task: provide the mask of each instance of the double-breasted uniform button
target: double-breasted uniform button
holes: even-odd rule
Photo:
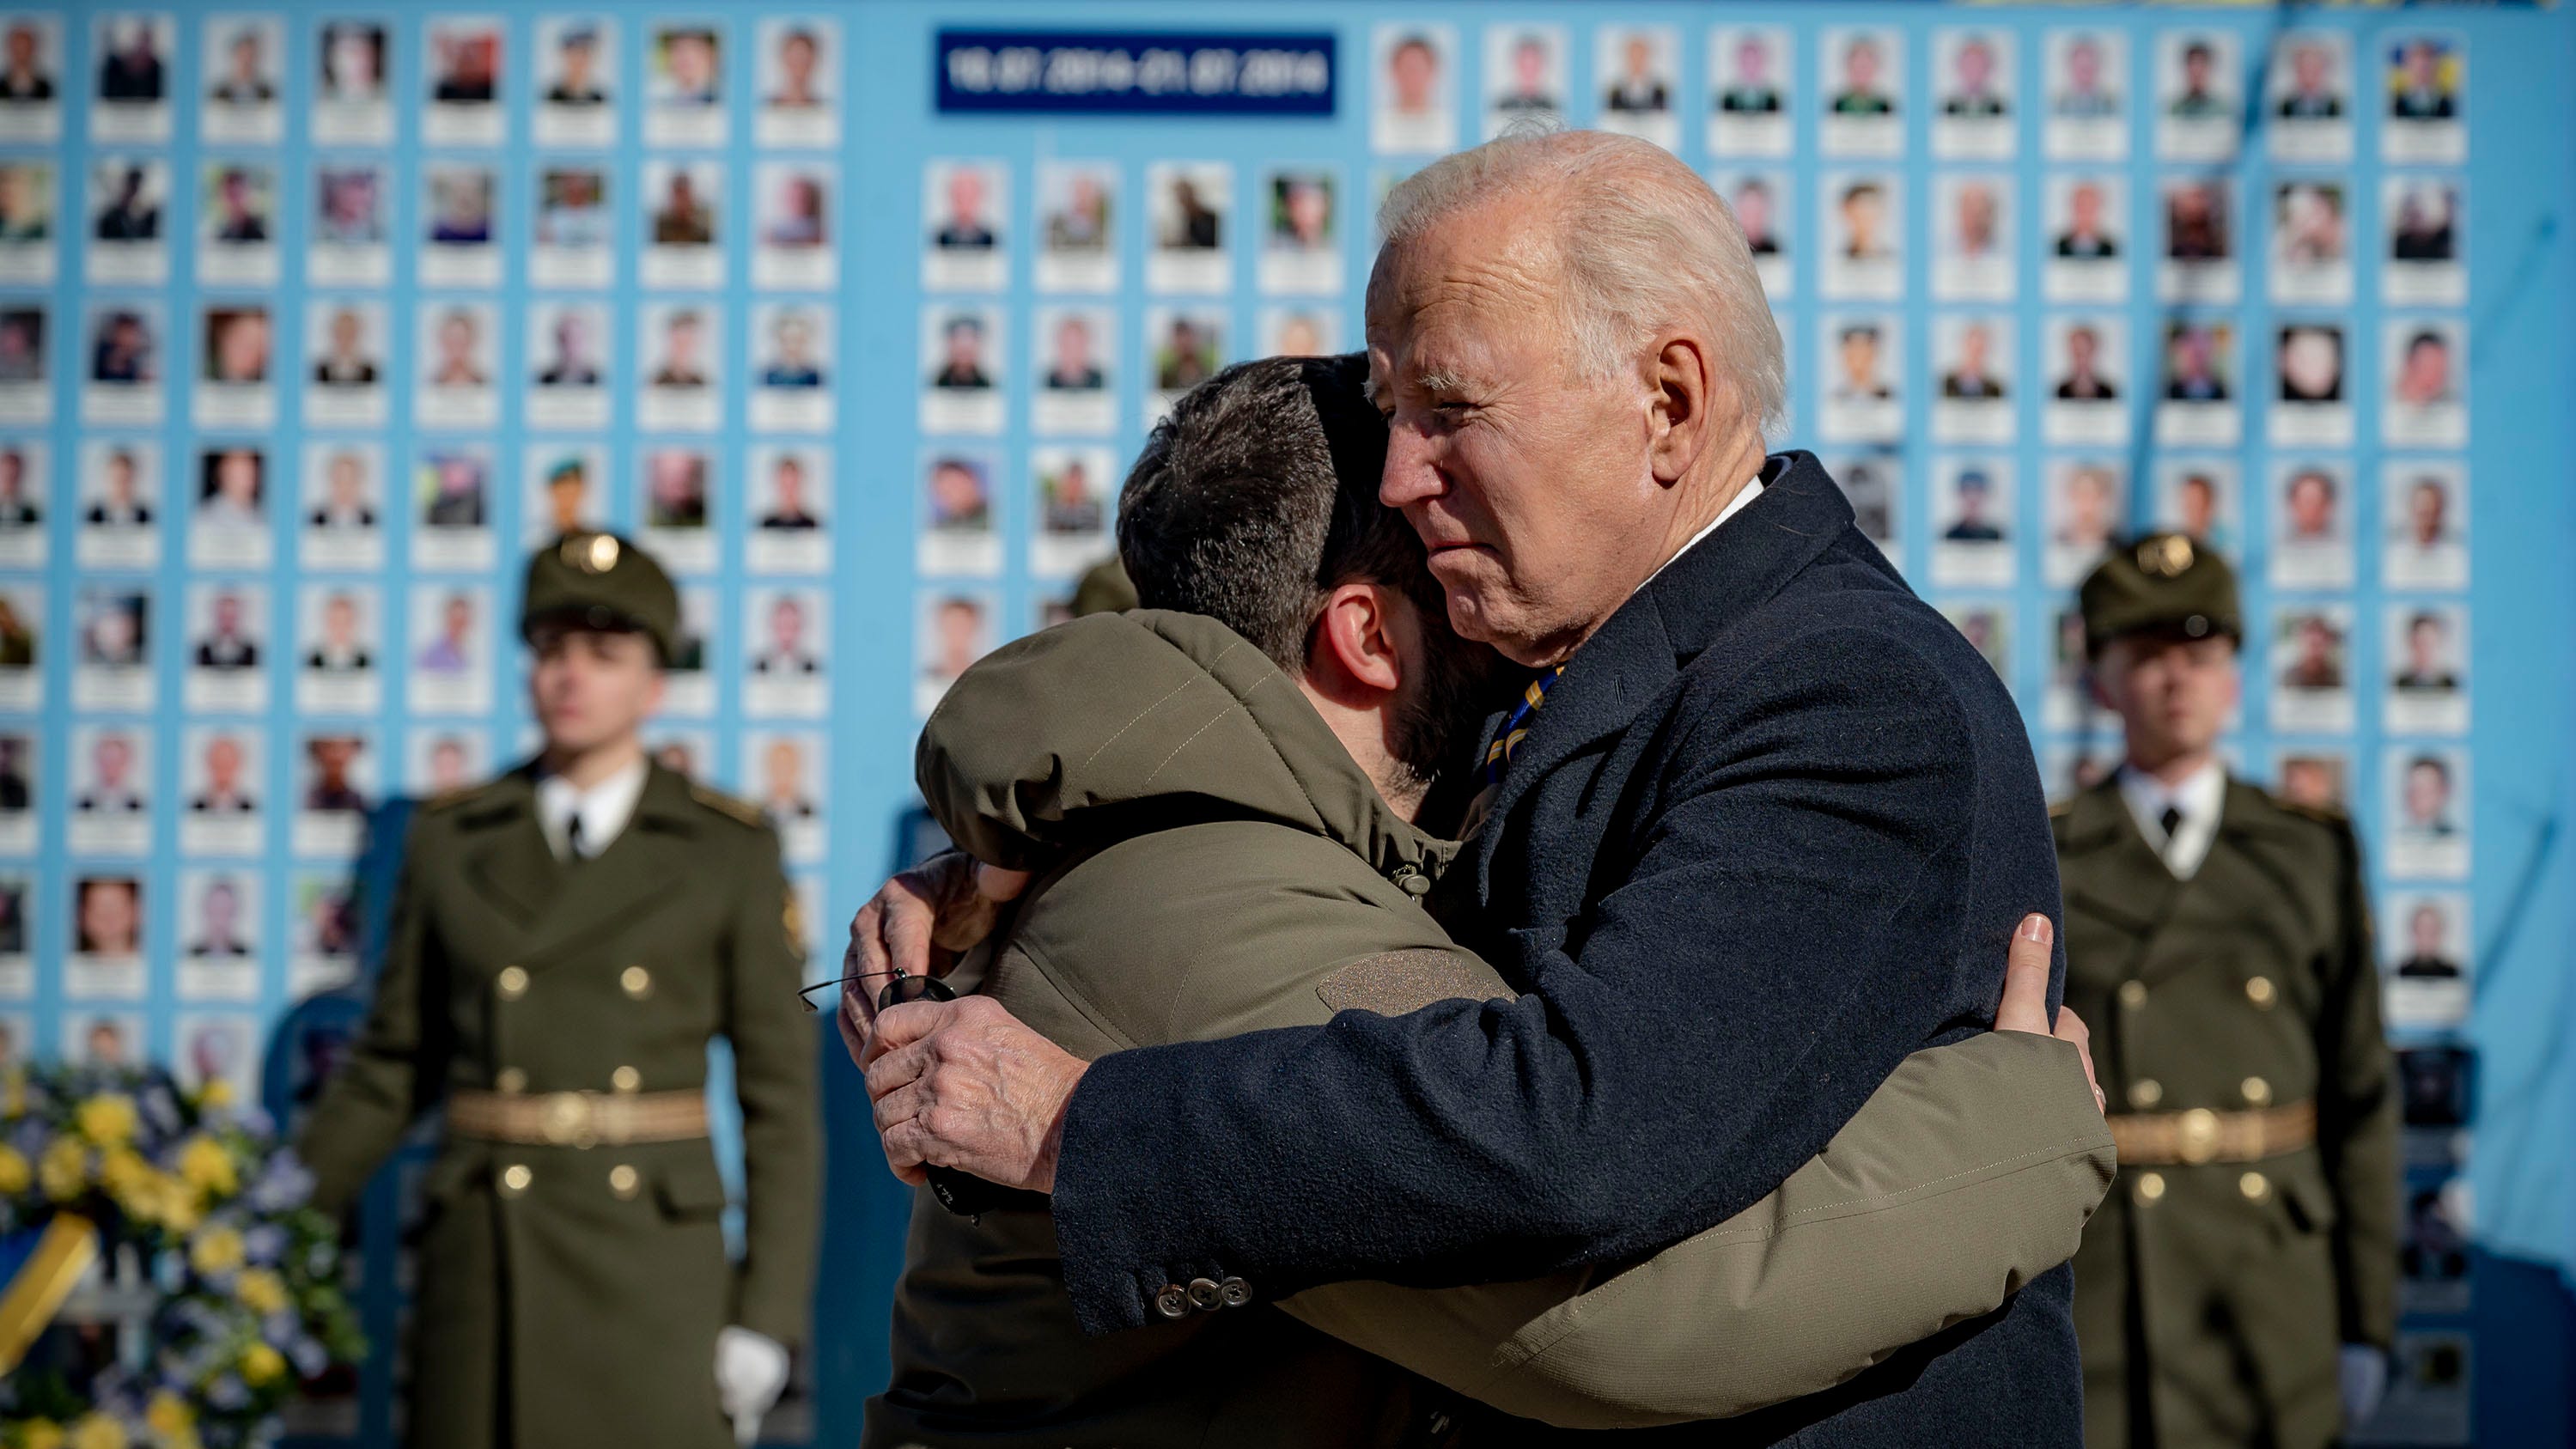
[[[614,1069],[611,1078],[612,1087],[618,1093],[629,1094],[641,1091],[641,1073],[632,1065],[621,1065]]]
[[[2121,983],[2118,989],[2118,1002],[2124,1009],[2134,1010],[2143,1008],[2148,998],[2148,989],[2143,981],[2132,979]]]
[[[1188,1286],[1187,1293],[1191,1306],[1199,1311],[1212,1311],[1222,1306],[1222,1292],[1220,1284],[1212,1279],[1202,1277],[1193,1279]]]
[[[637,1195],[640,1188],[640,1176],[633,1166],[621,1163],[612,1167],[608,1175],[608,1182],[613,1195],[622,1200],[631,1200]]]
[[[2256,975],[2245,982],[2244,991],[2249,1001],[2258,1009],[2270,1010],[2277,1000],[2277,990],[2272,980],[2266,976]]]
[[[500,1178],[499,1187],[504,1196],[514,1197],[524,1194],[533,1183],[533,1171],[524,1164],[512,1164],[505,1169]]]
[[[1251,1291],[1247,1281],[1241,1278],[1229,1276],[1219,1283],[1221,1299],[1226,1307],[1242,1307],[1250,1301]]]
[[[2245,1100],[2250,1106],[2261,1107],[2267,1105],[2272,1097],[2272,1091],[2268,1082],[2262,1076],[2248,1076],[2241,1084],[2240,1089]]]
[[[2128,1101],[2132,1106],[2140,1108],[2152,1108],[2162,1099],[2162,1085],[2154,1079],[2142,1079],[2131,1084],[2127,1092]]]
[[[530,978],[525,968],[517,965],[508,965],[499,972],[496,979],[496,990],[503,1001],[515,1001],[521,998],[528,989]]]
[[[2164,1195],[2166,1188],[2165,1178],[2160,1173],[2149,1171],[2139,1175],[2135,1184],[2136,1197],[2143,1203],[2154,1203]]]
[[[620,987],[630,999],[641,1000],[649,995],[652,985],[650,972],[640,965],[633,965],[624,969],[620,976]]]
[[[2240,1177],[2239,1185],[2242,1195],[2250,1202],[2261,1202],[2270,1194],[2270,1185],[2267,1177],[2259,1171],[2247,1171]]]
[[[495,1074],[494,1083],[495,1090],[504,1095],[517,1095],[524,1092],[528,1083],[527,1073],[522,1069],[511,1067],[502,1069]]]
[[[1174,1320],[1185,1318],[1191,1311],[1189,1292],[1178,1284],[1167,1284],[1154,1298],[1154,1307],[1163,1318]]]

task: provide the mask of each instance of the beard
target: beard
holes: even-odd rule
[[[1431,605],[1420,613],[1424,646],[1422,668],[1393,715],[1390,751],[1406,785],[1429,789],[1455,777],[1471,776],[1482,761],[1475,757],[1486,717],[1516,696],[1524,672],[1488,646],[1461,639],[1449,626],[1435,586]]]

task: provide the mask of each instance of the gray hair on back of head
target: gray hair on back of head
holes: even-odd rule
[[[1656,330],[1679,324],[1705,327],[1744,412],[1769,438],[1786,430],[1787,384],[1783,345],[1745,236],[1730,209],[1705,180],[1671,153],[1641,139],[1523,119],[1481,146],[1443,156],[1391,189],[1380,208],[1378,225],[1387,248],[1411,240],[1452,215],[1512,194],[1556,198],[1557,244],[1566,292],[1561,304],[1584,374],[1604,379],[1636,365],[1637,351]]]

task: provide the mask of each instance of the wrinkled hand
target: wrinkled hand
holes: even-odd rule
[[[946,975],[960,954],[976,945],[993,929],[1004,906],[1023,893],[1029,874],[985,865],[958,851],[938,853],[915,869],[895,875],[854,915],[842,969],[845,977],[837,1023],[852,1061],[861,1064],[877,998],[893,970],[912,975]]]
[[[2089,1030],[2072,1009],[2061,1007],[2052,1030],[2046,1006],[2054,931],[2053,922],[2045,914],[2033,913],[2024,919],[2009,945],[2003,996],[1995,1022],[1995,1029],[2053,1036],[2076,1045],[2099,1109],[2106,1109],[2106,1098],[2098,1082],[2089,1049]]]
[[[879,1013],[859,1059],[889,1165],[899,1179],[915,1185],[926,1181],[926,1166],[953,1167],[1007,1187],[1052,1192],[1066,1106],[1087,1065],[1028,1027],[987,997],[969,996],[948,1002],[909,1002]]]
[[[759,1422],[776,1403],[785,1388],[789,1373],[789,1356],[785,1346],[753,1330],[730,1325],[721,1329],[716,1342],[715,1373],[721,1408],[731,1424],[738,1444],[749,1445],[755,1441]]]

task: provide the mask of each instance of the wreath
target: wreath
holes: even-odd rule
[[[0,1293],[0,1444],[7,1449],[234,1449],[275,1439],[280,1411],[305,1383],[359,1362],[366,1348],[342,1285],[339,1224],[307,1205],[313,1179],[256,1110],[236,1110],[223,1080],[184,1092],[161,1070],[43,1065],[0,1073],[0,1256],[19,1258]]]

